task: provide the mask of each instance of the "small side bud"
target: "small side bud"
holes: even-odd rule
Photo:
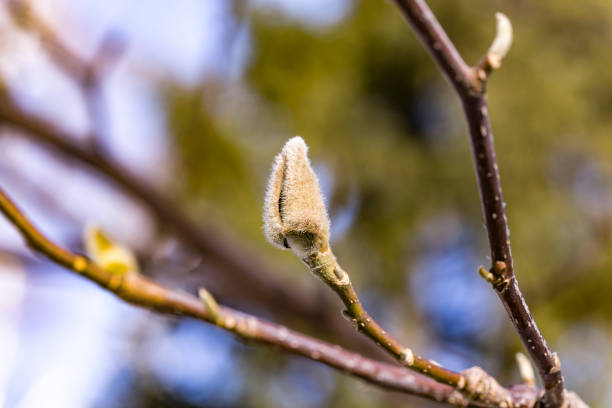
[[[497,69],[501,66],[501,62],[508,52],[509,51],[513,41],[513,29],[510,20],[502,13],[498,12],[496,15],[496,35],[487,53],[488,62],[493,69]]]
[[[535,376],[532,364],[525,354],[518,352],[515,356],[519,370],[521,378],[523,383],[531,386],[535,386]]]
[[[495,261],[493,265],[493,270],[497,276],[502,276],[505,272],[507,268],[507,266],[505,262],[501,261]]]
[[[328,246],[330,224],[317,178],[311,167],[307,154],[308,148],[302,138],[298,136],[287,141],[280,153],[276,156],[268,183],[264,206],[264,229],[267,239],[274,245],[280,248],[290,248],[301,258],[320,251],[325,251]]]
[[[198,294],[200,298],[204,304],[210,317],[211,322],[218,324],[220,323],[220,318],[219,307],[216,301],[212,295],[204,288],[199,288]]]
[[[494,283],[495,281],[495,277],[490,271],[486,270],[483,266],[479,266],[478,271],[479,275],[488,282],[490,283]]]
[[[554,352],[553,355],[554,362],[554,366],[550,369],[549,374],[551,374],[559,372],[561,369],[561,362],[556,352]]]
[[[414,363],[414,355],[413,351],[409,348],[405,348],[403,352],[401,353],[400,360],[403,364],[409,367],[413,365]]]
[[[84,241],[87,254],[98,266],[110,272],[118,274],[125,274],[129,272],[138,272],[138,263],[133,253],[128,249],[116,243],[99,228],[94,225],[88,225],[84,231]]]

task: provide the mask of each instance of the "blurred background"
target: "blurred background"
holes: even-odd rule
[[[0,9],[0,184],[49,237],[74,251],[82,251],[83,225],[93,221],[137,252],[144,273],[167,285],[194,293],[200,285],[208,288],[219,301],[378,358],[385,359],[341,318],[339,302],[289,253],[272,248],[263,237],[260,216],[266,179],[274,156],[289,137],[300,134],[310,146],[310,156],[325,194],[331,216],[333,248],[371,313],[397,337],[420,353],[458,371],[479,364],[506,384],[520,382],[513,355],[523,348],[494,293],[475,271],[490,262],[466,130],[458,100],[391,1],[341,0],[220,0],[130,1],[36,0],[29,3],[2,1]],[[506,12],[515,27],[514,47],[489,82],[489,100],[518,279],[542,332],[561,357],[567,385],[595,407],[612,406],[612,360],[610,354],[612,322],[612,69],[612,2],[598,0],[484,1],[459,2],[431,0],[430,5],[468,63],[478,62],[494,36],[495,11]],[[30,252],[12,226],[2,219],[0,228],[0,406],[13,408],[48,407],[428,407],[436,404],[380,390],[315,363],[247,342],[194,320],[165,317],[124,304],[98,287]]]

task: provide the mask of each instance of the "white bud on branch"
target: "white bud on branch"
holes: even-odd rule
[[[307,154],[308,148],[301,137],[297,136],[287,141],[282,150],[275,158],[268,184],[264,206],[264,229],[267,239],[274,245],[280,248],[291,248],[301,259],[314,253],[327,250],[328,246],[330,224],[317,178],[311,167]]]
[[[498,12],[496,15],[496,35],[487,53],[487,58],[489,63],[493,69],[500,68],[502,60],[509,51],[513,41],[513,31],[511,21],[502,13]]]

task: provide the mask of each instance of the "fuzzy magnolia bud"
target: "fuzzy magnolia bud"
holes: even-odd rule
[[[89,225],[85,228],[84,235],[84,241],[87,253],[94,262],[102,268],[111,272],[118,274],[124,274],[130,272],[138,272],[138,264],[134,255],[130,250],[114,242],[99,228],[93,225]]]
[[[301,259],[314,253],[327,250],[328,246],[330,224],[317,178],[311,167],[307,154],[308,148],[302,138],[298,136],[287,141],[282,150],[276,157],[272,169],[267,188],[264,207],[264,229],[267,239],[274,245],[280,248],[291,248]]]

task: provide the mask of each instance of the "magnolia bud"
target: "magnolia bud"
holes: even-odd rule
[[[291,248],[301,259],[317,252],[327,250],[328,246],[330,224],[317,178],[311,167],[307,154],[308,148],[301,137],[297,136],[287,141],[280,153],[276,156],[268,183],[264,206],[264,229],[267,239],[274,245],[280,248]]]

